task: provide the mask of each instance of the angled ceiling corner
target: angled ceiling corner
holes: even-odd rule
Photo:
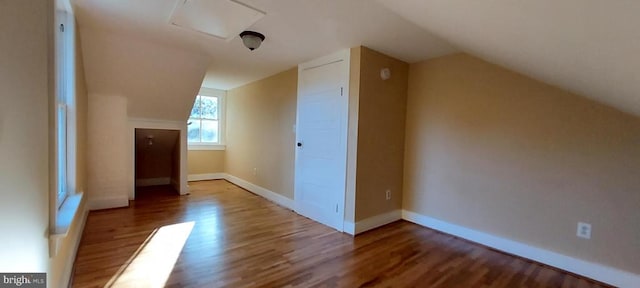
[[[635,115],[640,115],[640,58],[637,54],[640,48],[640,19],[637,14],[640,9],[640,1],[580,1],[576,0],[566,1],[541,0],[537,1],[511,1],[505,0],[489,1],[410,1],[376,0],[381,4],[408,20],[448,41],[462,50],[486,60],[542,81],[568,90],[596,101]]]

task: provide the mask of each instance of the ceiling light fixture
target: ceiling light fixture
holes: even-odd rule
[[[251,31],[243,31],[243,32],[239,34],[245,46],[252,51],[256,49],[261,45],[262,41],[264,41],[265,37],[263,34],[257,32]]]

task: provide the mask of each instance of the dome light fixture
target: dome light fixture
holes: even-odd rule
[[[245,46],[252,51],[256,49],[261,45],[262,41],[264,41],[265,37],[263,34],[253,31],[243,31],[243,32],[239,34]]]

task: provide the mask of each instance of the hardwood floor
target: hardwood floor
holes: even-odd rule
[[[75,264],[72,287],[308,287],[312,286],[325,287],[607,287],[600,284],[520,258],[504,254],[476,244],[404,221],[399,221],[360,235],[354,238],[321,225],[252,194],[223,180],[190,183],[192,194],[187,196],[176,196],[168,187],[158,187],[139,192],[137,198],[129,208],[95,211],[89,214]]]

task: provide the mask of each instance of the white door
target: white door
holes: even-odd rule
[[[344,206],[346,187],[347,143],[349,66],[349,49],[299,65],[298,82],[296,145],[295,184],[295,212],[343,232],[344,212]]]

